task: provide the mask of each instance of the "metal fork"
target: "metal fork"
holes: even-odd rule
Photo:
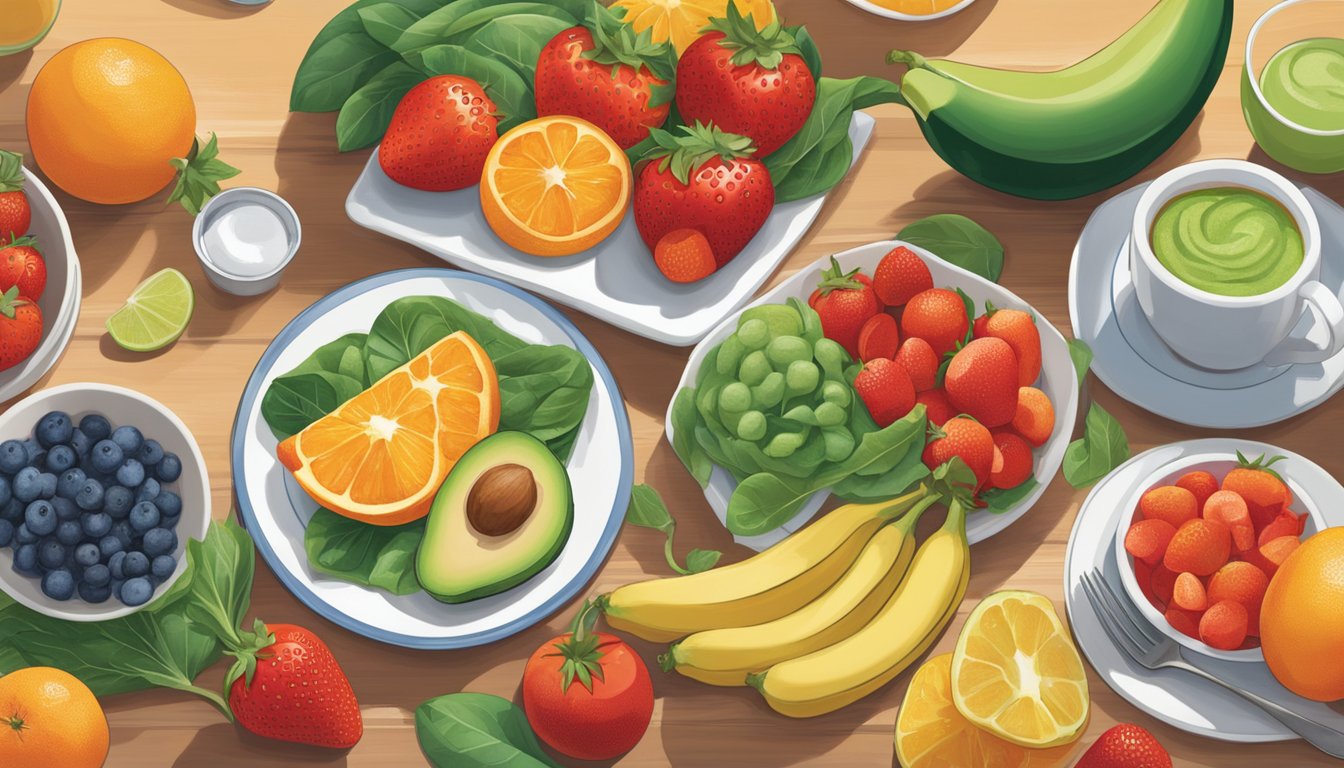
[[[1103,628],[1119,649],[1144,668],[1154,670],[1170,668],[1184,671],[1219,685],[1251,702],[1318,749],[1336,758],[1344,758],[1344,733],[1315,721],[1284,706],[1224,680],[1191,664],[1184,659],[1180,645],[1148,625],[1147,620],[1137,613],[1096,570],[1082,575],[1081,582],[1088,599],[1095,610]]]

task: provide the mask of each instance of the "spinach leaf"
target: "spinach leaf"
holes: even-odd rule
[[[531,83],[502,61],[472,51],[462,45],[440,44],[406,54],[405,59],[411,66],[428,75],[455,74],[468,77],[478,82],[496,106],[501,118],[497,128],[499,134],[503,134],[520,124],[536,117],[536,108]]]
[[[426,79],[425,74],[402,61],[394,60],[350,96],[341,108],[336,124],[337,148],[343,152],[364,148],[378,143],[382,138],[401,99],[414,87]]]
[[[658,492],[650,486],[641,484],[633,487],[630,502],[626,514],[625,521],[631,525],[654,529],[664,534],[664,551],[666,562],[676,572],[683,575],[698,573],[712,568],[719,560],[721,553],[717,551],[694,549],[688,554],[686,568],[681,567],[676,560],[673,546],[676,524]]]
[[[403,2],[380,2],[357,9],[358,15],[365,32],[385,47],[390,48],[406,29],[429,13],[441,7],[441,3],[436,0],[421,3],[419,8]]]
[[[693,437],[700,418],[695,405],[695,389],[688,387],[682,389],[676,394],[671,414],[672,425],[674,430],[673,445],[674,451],[702,488],[707,486],[714,467],[710,459]]]
[[[1069,354],[1074,365],[1080,387],[1084,382],[1094,356],[1093,351],[1087,343],[1078,339],[1073,339],[1068,342]]]
[[[853,162],[853,146],[848,134],[853,111],[885,103],[899,103],[901,99],[899,86],[884,79],[864,76],[846,80],[822,77],[818,82],[816,99],[811,114],[797,134],[764,160],[776,189],[776,202],[781,203],[808,197],[825,192],[841,181]]]
[[[542,48],[559,33],[573,26],[569,21],[553,16],[533,14],[517,14],[511,16],[494,19],[477,30],[465,43],[465,47],[470,51],[503,63],[519,75],[531,89],[534,83],[536,67]]]
[[[925,249],[946,261],[992,281],[997,282],[1002,272],[1004,261],[1004,248],[997,238],[971,219],[958,214],[937,214],[911,223],[901,230],[896,237]]]
[[[425,521],[421,520],[399,526],[375,526],[350,519],[325,509],[318,509],[305,530],[304,547],[309,561],[317,570],[340,579],[383,590],[398,595],[412,594],[421,590],[414,569],[415,556],[424,533]]]
[[[822,61],[820,52],[813,38],[805,27],[799,26],[791,30],[802,57],[812,73],[814,80],[819,81],[822,75]]]
[[[327,112],[337,110],[374,75],[398,60],[398,54],[372,38],[359,25],[355,15],[356,28],[325,40],[319,35],[297,71],[291,92],[290,109],[297,112]]]
[[[519,14],[552,16],[575,26],[585,17],[591,0],[551,0],[547,2],[520,2],[505,0],[459,0],[430,13],[407,29],[391,47],[402,55],[444,43],[460,44],[480,27],[495,19]]]
[[[561,768],[541,747],[523,712],[509,701],[497,696],[477,693],[455,693],[428,700],[416,709],[415,717],[417,738],[427,759],[438,768]]]
[[[1076,488],[1088,487],[1104,477],[1129,458],[1130,452],[1126,434],[1119,422],[1098,404],[1093,402],[1085,419],[1085,429],[1083,437],[1071,443],[1066,450],[1063,463],[1063,473],[1067,481]]]
[[[987,505],[988,511],[998,514],[1009,511],[1016,506],[1030,494],[1039,484],[1035,477],[1031,477],[1013,489],[991,489],[981,493],[981,498]]]
[[[363,383],[350,377],[326,371],[290,372],[276,379],[267,390],[262,400],[261,414],[278,439],[283,440],[300,431],[366,389]]]
[[[922,450],[908,450],[904,457],[894,468],[876,475],[855,474],[836,484],[832,489],[833,494],[847,502],[868,503],[876,502],[897,497],[905,493],[927,477],[929,472],[922,459]]]
[[[489,319],[449,299],[436,296],[414,296],[395,300],[382,311],[371,326],[364,350],[366,366],[370,380],[376,382],[452,332],[464,331],[480,344],[493,361],[526,346],[524,342],[502,330]]]

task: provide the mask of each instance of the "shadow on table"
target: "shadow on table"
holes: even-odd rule
[[[347,765],[347,751],[317,748],[305,745],[277,741],[260,737],[232,724],[221,723],[200,729],[172,765],[176,768],[195,768],[199,766],[216,764],[222,754],[245,754],[247,764],[255,768],[270,766],[331,766],[335,768]]]
[[[33,56],[32,48],[19,53],[4,57],[0,57],[0,91],[4,91],[22,76]]]
[[[1288,167],[1271,158],[1258,144],[1253,144],[1245,160],[1269,168],[1288,177],[1300,185],[1311,187],[1338,202],[1344,205],[1344,173],[1322,174],[1313,174],[1301,172]]]
[[[191,13],[218,19],[229,19],[249,16],[267,7],[270,4],[252,5],[244,5],[223,0],[163,0],[166,4]]]

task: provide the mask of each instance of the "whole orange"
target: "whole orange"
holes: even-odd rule
[[[27,131],[33,157],[49,179],[74,197],[101,204],[120,204],[143,200],[162,190],[177,175],[171,159],[187,157],[192,147],[197,117],[193,100],[183,76],[163,56],[143,44],[119,38],[97,38],[76,43],[58,52],[41,70],[32,84],[27,104]]]
[[[84,683],[64,671],[48,667],[29,667],[0,677],[0,765],[21,768],[44,766],[67,768],[97,768],[103,765],[109,749],[109,728],[97,699]]]
[[[1265,594],[1261,609],[1260,625],[1262,648],[1268,666],[1279,682],[1298,695],[1318,701],[1334,701],[1344,698],[1344,528],[1328,528],[1311,536],[1287,558],[1274,575]]]

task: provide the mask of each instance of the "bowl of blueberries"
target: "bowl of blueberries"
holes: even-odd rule
[[[159,599],[185,571],[187,540],[204,538],[212,515],[209,480],[200,448],[184,423],[160,402],[127,388],[93,383],[74,383],[43,390],[20,401],[0,415],[0,588],[17,602],[51,617],[75,621],[102,621],[127,615]]]

